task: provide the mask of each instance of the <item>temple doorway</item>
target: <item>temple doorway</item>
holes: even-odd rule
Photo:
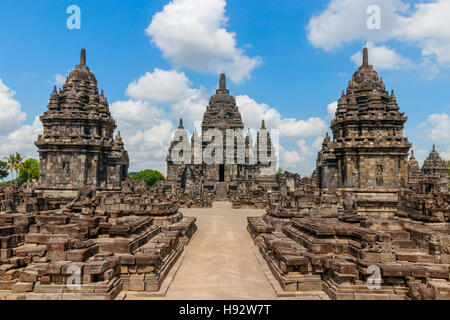
[[[224,182],[225,180],[225,166],[224,164],[220,164],[219,167],[219,180],[220,182]]]

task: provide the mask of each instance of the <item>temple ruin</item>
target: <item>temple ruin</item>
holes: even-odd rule
[[[80,63],[70,73],[62,89],[58,93],[55,87],[51,95],[47,110],[40,118],[44,129],[43,134],[39,136],[35,144],[38,148],[40,163],[40,171],[39,188],[60,197],[66,195],[73,197],[80,188],[90,186],[105,190],[120,189],[121,184],[128,176],[129,157],[125,149],[119,132],[115,138],[113,137],[116,126],[115,122],[110,113],[107,100],[104,95],[103,90],[99,93],[95,76],[86,65],[86,52],[83,48],[81,52]]]
[[[331,123],[332,137],[327,134],[317,157],[316,168],[310,178],[287,172],[275,176],[277,160],[275,147],[263,119],[259,131],[244,133],[244,126],[236,101],[227,88],[225,74],[220,76],[219,88],[210,100],[203,118],[201,132],[188,133],[181,120],[171,142],[167,158],[168,178],[150,187],[141,181],[131,181],[128,177],[129,156],[112,117],[103,91],[98,92],[96,78],[86,65],[86,51],[82,50],[80,63],[69,75],[62,89],[51,94],[48,109],[41,117],[43,132],[36,141],[41,164],[39,181],[0,187],[0,299],[35,300],[117,299],[130,292],[146,297],[163,296],[170,273],[175,274],[185,252],[197,230],[197,218],[184,216],[180,207],[203,208],[210,218],[212,202],[226,200],[236,209],[257,208],[262,216],[248,217],[249,248],[279,297],[295,297],[303,293],[318,292],[331,299],[344,300],[450,300],[450,194],[448,190],[449,175],[446,165],[434,146],[421,168],[403,131],[407,118],[400,110],[394,92],[388,93],[384,83],[370,64],[368,50],[364,49],[362,63],[339,100],[335,117]],[[218,223],[211,228],[225,234]],[[237,249],[235,256],[244,254]]]
[[[263,119],[254,144],[249,130],[244,138],[244,124],[234,97],[230,95],[226,85],[226,76],[221,73],[219,87],[210,99],[204,115],[200,134],[194,131],[190,140],[181,120],[169,149],[167,160],[167,176],[166,189],[168,193],[179,197],[186,193],[193,197],[211,196],[216,199],[225,199],[240,192],[244,189],[259,186],[276,191],[278,187],[275,177],[278,162],[269,132],[266,128]]]
[[[185,217],[178,210],[178,203],[141,181],[130,181],[128,177],[129,158],[120,134],[113,137],[116,126],[103,93],[98,92],[95,76],[86,65],[86,53],[83,48],[80,62],[70,74],[61,91],[52,91],[47,111],[40,117],[45,130],[36,142],[40,156],[40,181],[0,188],[0,298],[27,300],[70,300],[85,299],[108,300],[114,299],[123,291],[146,293],[158,292],[171,269],[180,257],[197,228],[194,217]]]
[[[399,111],[394,93],[388,94],[382,80],[369,63],[368,50],[364,49],[362,65],[353,76],[346,91],[339,100],[336,114],[331,124],[333,139],[327,135],[317,159],[317,167],[311,179],[302,179],[297,175],[286,173],[280,177],[280,193],[268,197],[269,208],[263,217],[248,217],[248,231],[253,238],[263,259],[283,291],[292,294],[311,291],[324,291],[331,299],[346,300],[387,300],[408,299],[421,300],[450,299],[450,227],[450,195],[448,191],[448,170],[434,147],[421,170],[413,152],[408,162],[408,155],[411,145],[402,133],[407,117]]]

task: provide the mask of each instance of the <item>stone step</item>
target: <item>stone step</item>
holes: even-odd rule
[[[409,232],[403,231],[388,231],[390,232],[386,232],[391,235],[391,239],[394,241],[399,240],[410,240],[410,236]]]
[[[212,206],[213,208],[218,209],[232,209],[232,203],[228,201],[215,201]]]
[[[413,240],[397,240],[393,241],[393,243],[396,248],[403,249],[417,249],[417,243]]]
[[[418,251],[407,251],[403,250],[396,253],[396,257],[398,261],[418,262],[422,262],[433,263],[434,261],[434,257],[425,253]]]

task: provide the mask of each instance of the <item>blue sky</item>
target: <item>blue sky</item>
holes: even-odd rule
[[[40,129],[35,117],[44,112],[53,86],[61,86],[57,76],[65,76],[79,61],[80,48],[87,48],[87,63],[98,79],[99,88],[103,88],[131,156],[133,170],[151,167],[165,171],[164,161],[167,141],[180,116],[186,117],[187,128],[192,129],[194,119],[200,121],[208,98],[217,86],[219,72],[229,74],[228,87],[239,103],[247,126],[255,127],[264,116],[270,128],[281,128],[281,166],[305,175],[311,174],[318,149],[327,129],[333,108],[328,106],[337,100],[357,67],[358,55],[364,45],[368,45],[375,68],[383,78],[388,90],[394,89],[401,109],[409,118],[404,132],[413,144],[418,159],[422,161],[435,143],[444,157],[450,158],[450,81],[448,76],[450,60],[450,18],[450,1],[355,0],[277,1],[261,0],[257,2],[216,0],[132,1],[17,1],[3,0],[0,4],[0,112],[0,157],[17,150],[29,156],[36,156],[33,140]],[[81,10],[81,30],[69,30],[65,24],[69,16],[65,11],[69,5],[78,5]],[[368,30],[365,23],[370,16],[365,10],[373,3],[380,8],[381,29]]]

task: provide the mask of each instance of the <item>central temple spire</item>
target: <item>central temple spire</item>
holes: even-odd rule
[[[84,48],[81,50],[80,59],[80,65],[86,65],[86,50]]]
[[[225,74],[222,73],[220,76],[219,88],[220,90],[224,90],[228,89],[226,87],[226,78]]]
[[[363,65],[364,67],[368,67],[369,66],[369,62],[368,49],[366,46],[363,50]]]
[[[216,94],[229,94],[229,90],[227,89],[226,80],[226,75],[223,73],[221,73],[220,76],[219,87],[216,91]]]

